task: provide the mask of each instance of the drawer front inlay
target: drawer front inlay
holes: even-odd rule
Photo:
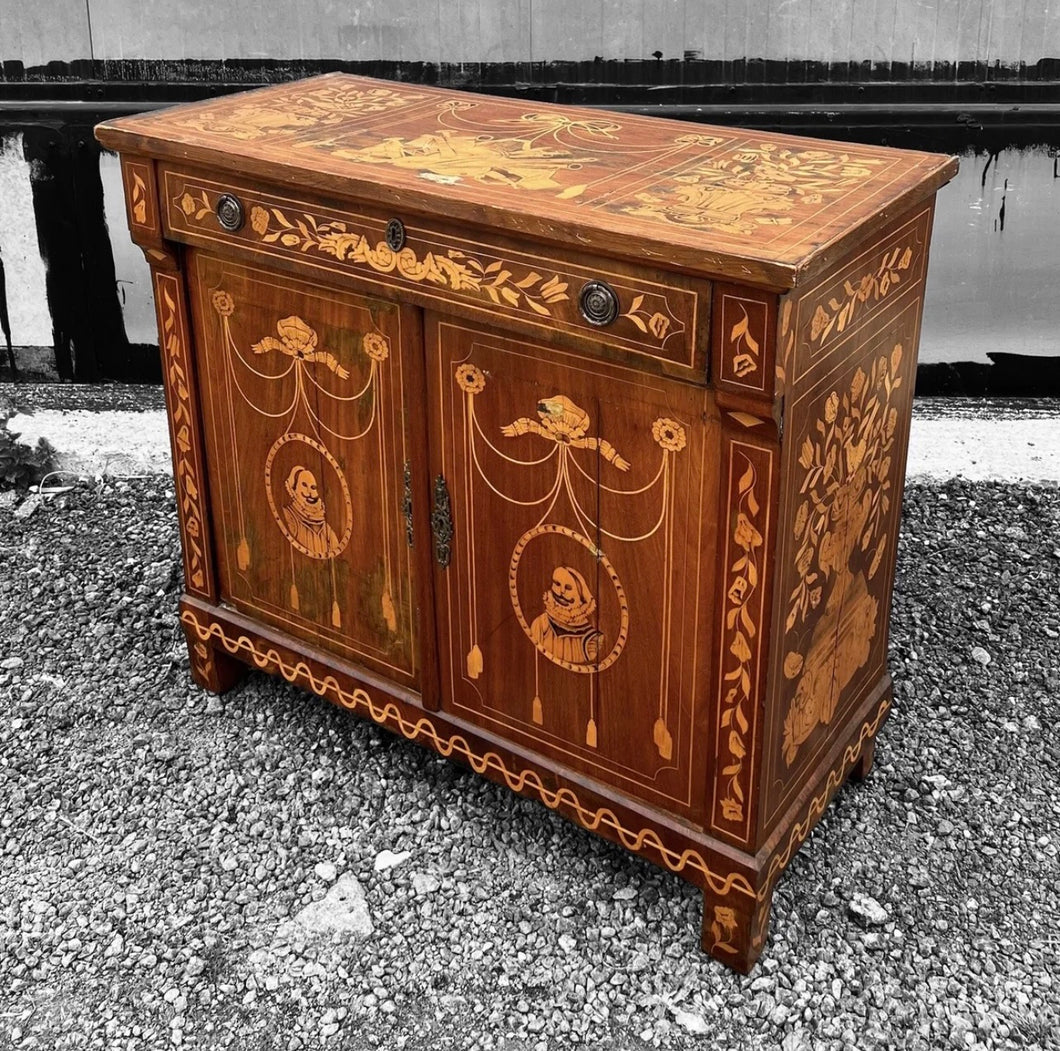
[[[163,174],[166,234],[179,239],[224,244],[290,258],[343,275],[351,273],[393,289],[410,289],[446,305],[458,301],[477,308],[497,320],[515,319],[546,331],[562,330],[603,344],[701,372],[697,333],[710,307],[692,281],[648,271],[641,273],[613,262],[553,258],[471,240],[404,221],[406,240],[399,252],[389,246],[387,218],[315,205],[168,169]],[[586,319],[579,305],[579,292],[587,283],[605,281],[619,301],[614,319],[603,327]],[[242,204],[247,221],[237,231],[224,230],[215,213],[219,199],[234,193]]]

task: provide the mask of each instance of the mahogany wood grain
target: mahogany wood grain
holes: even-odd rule
[[[433,475],[447,478],[454,528],[452,564],[436,570],[444,707],[646,800],[702,822],[708,716],[714,534],[719,420],[710,393],[501,336],[494,331],[429,315],[426,334]]]
[[[295,683],[524,795],[703,888],[702,948],[745,973],[765,949],[775,884],[842,784],[867,775],[893,693],[885,654],[934,193],[956,170],[950,158],[546,106],[335,75],[101,125],[100,141],[121,151],[129,229],[153,267],[186,582],[179,609],[195,682],[214,692],[231,687],[248,665]],[[225,193],[239,199],[243,220],[225,230],[217,212]],[[588,284],[604,309],[591,321],[579,296]]]
[[[705,383],[712,292],[710,282],[592,255],[569,247],[543,255],[493,231],[477,233],[438,218],[404,222],[405,248],[395,253],[384,241],[391,214],[365,204],[351,210],[350,205],[266,186],[246,177],[227,179],[186,168],[166,165],[159,172],[163,233],[169,239],[209,249],[247,253],[261,262],[303,273],[311,279],[362,289],[367,295],[392,294],[400,288],[404,301],[493,323],[501,319],[512,329],[695,382]],[[579,295],[587,283],[605,281],[618,297],[615,321],[605,327],[592,325],[579,310]],[[235,232],[222,227],[214,211],[222,194],[235,194],[243,206],[247,221]]]
[[[274,182],[380,202],[423,215],[442,215],[551,242],[573,240],[611,256],[642,259],[753,284],[793,287],[847,252],[858,231],[931,195],[956,172],[956,160],[935,155],[755,132],[474,95],[439,88],[394,84],[341,74],[331,75],[104,123],[96,134],[107,148],[177,160],[231,172],[252,170]]]

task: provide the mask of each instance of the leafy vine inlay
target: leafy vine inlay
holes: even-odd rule
[[[740,308],[742,317],[732,328],[729,339],[734,353],[732,364],[734,374],[741,379],[752,372],[757,371],[760,351],[760,345],[750,333],[750,319],[746,309],[741,303]]]
[[[638,294],[633,300],[628,311],[621,316],[631,321],[641,333],[647,334],[649,331],[657,339],[664,342],[671,329],[671,319],[659,312],[650,313],[641,308],[645,298],[643,294]]]
[[[735,910],[729,906],[714,906],[714,916],[711,926],[711,933],[712,939],[711,952],[726,951],[732,953],[737,952],[738,921]]]
[[[202,493],[193,456],[193,420],[191,414],[191,393],[177,303],[179,288],[174,278],[159,273],[156,277],[167,379],[171,397],[170,415],[174,446],[175,476],[181,508],[180,522],[184,538],[183,548],[186,561],[186,587],[207,595],[206,552],[204,546],[205,520],[201,504]]]
[[[562,273],[541,274],[527,262],[477,256],[453,246],[421,255],[409,244],[396,253],[382,239],[373,245],[365,234],[343,220],[318,216],[304,210],[295,212],[264,202],[250,204],[247,224],[238,235],[297,254],[319,253],[346,264],[361,265],[383,274],[395,273],[408,281],[438,286],[504,308],[554,320],[556,304],[569,303],[570,275]],[[666,346],[667,340],[687,330],[684,321],[674,313],[665,294],[651,292],[634,294],[628,311],[621,316],[649,340],[627,335],[620,337],[642,345]],[[170,188],[170,219],[180,225],[214,225],[212,193],[198,185],[179,185]],[[581,323],[569,308],[558,312],[560,324]]]
[[[793,307],[793,301],[790,295],[785,297],[781,311],[780,338],[780,353],[775,368],[776,379],[783,384],[787,379],[787,371],[794,347],[795,331],[792,321]]]
[[[146,184],[139,172],[132,170],[131,208],[133,220],[138,225],[146,225],[147,219],[147,205]]]
[[[729,760],[721,771],[721,778],[727,778],[726,792],[720,803],[723,820],[742,821],[744,817],[745,792],[740,780],[747,751],[748,715],[752,711],[753,657],[752,643],[758,630],[748,606],[759,585],[759,558],[764,539],[757,525],[760,505],[755,493],[757,473],[750,459],[743,455],[746,468],[737,483],[738,498],[736,523],[731,539],[741,553],[729,568],[725,627],[730,636],[723,682],[728,685],[722,703],[721,728],[728,731],[727,746]]]
[[[885,254],[878,268],[873,272],[865,274],[855,284],[848,280],[843,283],[843,299],[830,298],[826,306],[818,304],[811,320],[810,338],[812,342],[823,343],[833,330],[841,334],[853,318],[859,304],[867,302],[870,296],[876,303],[885,298],[889,292],[900,283],[900,273],[909,269],[913,259],[913,253],[911,247],[896,247],[889,253]]]
[[[250,212],[250,229],[266,244],[277,244],[303,252],[316,251],[342,262],[363,264],[380,273],[398,272],[402,277],[418,282],[427,282],[448,287],[454,291],[475,293],[499,305],[528,309],[539,316],[552,317],[551,305],[568,300],[568,284],[557,276],[546,277],[533,270],[517,277],[502,261],[484,262],[457,249],[449,249],[445,255],[428,251],[421,259],[409,245],[396,253],[382,240],[373,247],[362,233],[351,231],[342,220],[319,221],[307,211],[299,217],[289,217],[280,208],[255,205]]]

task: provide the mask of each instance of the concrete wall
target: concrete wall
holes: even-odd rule
[[[13,345],[20,346],[50,347],[52,343],[51,317],[46,298],[46,274],[38,243],[30,180],[30,164],[24,159],[21,136],[16,135],[0,141],[0,261],[4,269],[9,317]]]
[[[696,77],[713,76],[713,100],[725,102],[729,84],[742,90],[754,111],[756,78],[766,86],[773,116],[781,116],[794,98],[824,100],[803,131],[830,137],[832,103],[859,104],[867,84],[889,126],[874,118],[863,126],[865,141],[898,141],[908,116],[888,110],[888,99],[933,107],[946,87],[958,86],[949,137],[939,143],[928,128],[914,146],[964,150],[961,174],[939,197],[922,341],[924,362],[983,362],[997,351],[1060,359],[1060,299],[1053,292],[1060,231],[1060,89],[1051,80],[1060,57],[1060,0],[863,0],[364,0],[305,0],[295,3],[189,0],[167,5],[120,0],[0,0],[0,119],[5,102],[70,82],[72,100],[119,81],[253,81],[314,72],[313,62],[391,62],[390,75],[416,77],[446,68],[448,81],[463,86],[461,64],[468,64],[467,86],[514,91],[528,73],[547,82],[555,63],[586,63],[562,68],[593,87],[592,101],[650,104],[664,95],[650,78],[657,68],[664,84],[697,85]],[[73,135],[67,126],[53,145],[24,150],[17,122],[0,125],[0,258],[5,270],[13,342],[26,364],[63,358],[51,341],[79,351],[69,318],[55,325],[55,300],[84,261],[66,256],[57,263],[55,245],[79,234],[43,230],[40,179],[58,179],[44,164],[65,149],[74,168],[93,118],[81,115]],[[104,155],[100,159],[101,203],[94,204],[99,244],[110,247],[121,314],[110,328],[92,317],[102,298],[94,288],[75,309],[110,346],[124,332],[120,364],[105,375],[142,374],[156,336],[148,273],[141,254],[128,241],[116,160]],[[1032,132],[1017,145],[974,133],[981,113],[957,112],[966,100],[992,105],[991,89],[1007,82],[1031,87],[1033,101],[1051,100],[1058,116],[1038,134],[1033,106],[1010,107],[999,123],[1011,122],[1017,107]],[[66,119],[59,109],[24,118],[49,127]],[[80,171],[66,196],[70,213],[80,211]],[[951,130],[959,126],[969,132],[956,143]],[[812,84],[796,97],[787,85]]]
[[[948,63],[1013,66],[1060,56],[1060,23],[1053,0],[939,0],[930,4],[919,0],[690,0],[451,0],[442,4],[417,0],[305,0],[287,4],[240,0],[221,5],[205,0],[166,4],[126,0],[0,0],[0,59],[20,59],[26,67],[88,59],[335,59],[449,63],[586,61],[596,57],[630,59],[694,57],[727,61],[754,59],[933,66]]]
[[[157,331],[149,267],[141,250],[129,239],[119,159],[115,155],[105,154],[101,158],[101,174],[104,191],[105,217],[115,264],[117,291],[121,303],[127,338],[134,345],[157,343]]]

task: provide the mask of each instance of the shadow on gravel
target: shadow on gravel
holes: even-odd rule
[[[742,979],[698,952],[700,897],[691,887],[519,798],[284,684],[258,674],[220,701],[193,687],[174,611],[180,582],[173,493],[167,479],[69,493],[25,518],[0,506],[0,1041],[0,1048],[536,1048],[978,1048],[1047,1047],[1060,1025],[1057,948],[1060,749],[1056,712],[1060,626],[1060,490],[996,485],[912,486],[907,493],[893,622],[892,662],[898,694],[868,783],[845,788],[778,886],[770,941],[757,971]],[[277,931],[344,873],[363,885],[375,933],[360,940],[278,939]],[[849,911],[856,895],[879,904],[875,926]],[[382,850],[409,857],[376,871]],[[264,973],[251,960],[281,961]]]

